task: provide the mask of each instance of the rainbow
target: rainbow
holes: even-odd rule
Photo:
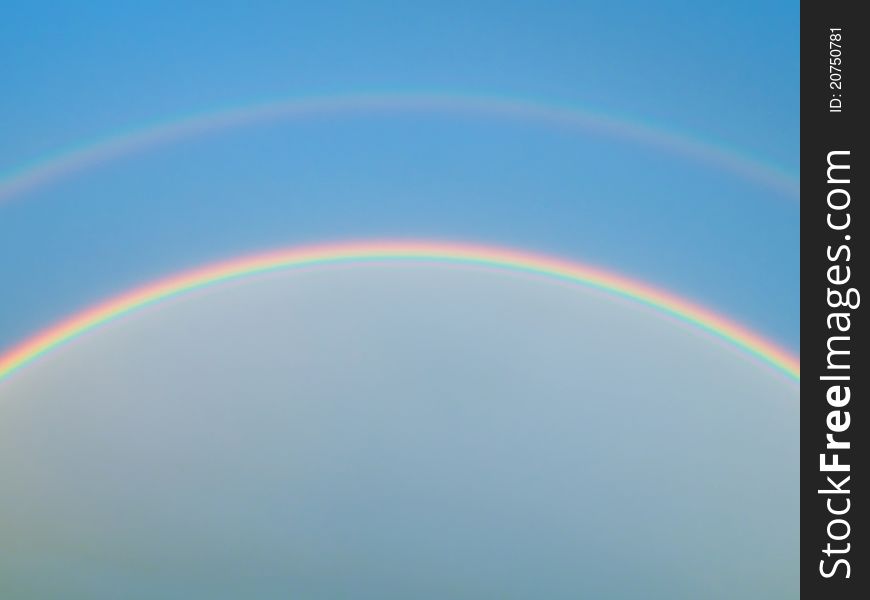
[[[491,267],[511,271],[528,273],[599,289],[653,308],[687,323],[731,344],[796,381],[800,378],[799,359],[782,348],[735,322],[673,294],[632,279],[594,267],[546,256],[509,249],[456,243],[374,241],[368,242],[312,246],[278,251],[230,260],[179,274],[125,293],[81,312],[35,335],[0,355],[0,384],[15,372],[46,354],[92,330],[139,309],[188,292],[259,274],[309,266],[396,261],[423,261]]]
[[[124,156],[183,139],[253,124],[330,115],[424,113],[458,114],[528,121],[575,131],[594,132],[637,142],[668,151],[721,169],[792,197],[799,197],[799,183],[794,175],[719,144],[707,142],[628,118],[610,115],[584,108],[543,104],[520,99],[443,93],[382,93],[378,94],[354,94],[278,100],[207,111],[152,123],[58,151],[0,175],[0,202],[68,176]]]

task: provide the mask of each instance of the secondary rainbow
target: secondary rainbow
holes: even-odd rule
[[[424,113],[468,115],[478,117],[526,121],[573,131],[593,132],[624,139],[661,149],[701,163],[707,164],[793,197],[799,197],[799,184],[795,175],[718,143],[701,140],[651,123],[577,106],[564,106],[508,97],[436,92],[387,92],[383,93],[364,93],[275,100],[209,110],[160,121],[129,129],[49,154],[0,175],[0,203],[67,176],[131,154],[177,141],[224,130],[262,123],[335,115]]]
[[[512,249],[456,243],[383,241],[366,242],[312,246],[283,250],[234,259],[179,274],[130,291],[81,312],[35,335],[0,355],[0,384],[16,371],[55,349],[98,327],[139,309],[191,291],[258,274],[309,266],[394,261],[434,262],[484,266],[539,275],[603,290],[654,308],[728,342],[798,382],[800,377],[799,358],[758,334],[704,307],[642,282],[588,265]]]

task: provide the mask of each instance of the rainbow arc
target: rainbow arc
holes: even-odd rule
[[[0,356],[0,384],[12,374],[58,348],[95,329],[147,306],[196,290],[259,274],[303,267],[334,264],[374,263],[388,261],[427,262],[474,265],[532,274],[601,290],[653,308],[727,342],[763,363],[796,381],[800,380],[800,366],[798,357],[759,334],[721,315],[688,300],[640,281],[598,268],[570,261],[511,249],[465,244],[416,241],[374,241],[367,242],[313,246],[277,251],[234,259],[179,274],[127,292],[74,315],[16,345]]]
[[[43,156],[0,175],[0,203],[68,176],[126,156],[185,139],[251,125],[308,119],[323,116],[395,115],[399,114],[456,115],[534,123],[567,131],[596,133],[661,149],[699,163],[706,164],[792,197],[799,197],[799,184],[796,176],[782,169],[716,142],[701,139],[665,128],[651,122],[603,112],[579,106],[565,106],[509,97],[437,92],[386,92],[382,93],[363,93],[281,99],[201,111],[124,130]]]

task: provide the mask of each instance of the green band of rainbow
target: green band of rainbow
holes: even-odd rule
[[[180,274],[128,292],[75,315],[24,341],[0,356],[0,382],[39,357],[97,327],[136,310],[189,291],[257,274],[297,267],[344,263],[375,262],[389,260],[431,261],[477,265],[536,274],[600,289],[655,308],[727,341],[798,382],[800,377],[799,359],[774,343],[726,318],[675,295],[623,276],[573,262],[509,249],[452,243],[386,241],[314,246],[280,251],[235,259]]]

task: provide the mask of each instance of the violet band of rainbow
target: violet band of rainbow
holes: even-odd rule
[[[540,275],[603,290],[654,308],[724,340],[796,381],[800,380],[799,358],[761,335],[721,315],[674,294],[619,274],[574,262],[512,249],[457,243],[385,241],[320,245],[287,249],[228,260],[179,274],[129,291],[76,314],[14,346],[0,356],[0,384],[13,373],[48,353],[87,332],[146,306],[195,290],[257,274],[300,267],[344,263],[395,261],[430,261],[491,267]]]

